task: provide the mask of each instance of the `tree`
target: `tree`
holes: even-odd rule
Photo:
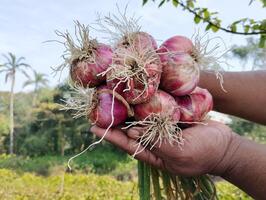
[[[3,55],[3,56],[6,60],[6,62],[4,64],[0,65],[0,73],[5,73],[5,80],[7,83],[8,79],[11,79],[11,83],[10,96],[9,104],[10,108],[9,107],[10,114],[9,112],[10,120],[9,124],[10,134],[10,154],[13,154],[14,140],[14,90],[16,74],[18,72],[20,72],[28,78],[29,78],[28,73],[27,75],[26,69],[31,67],[29,65],[23,62],[26,59],[23,57],[15,58],[17,57],[13,54],[9,52],[7,55]]]
[[[266,19],[263,19],[259,21],[253,20],[255,19],[247,18],[245,17],[235,21],[228,25],[227,27],[222,25],[222,20],[217,17],[218,12],[212,12],[207,9],[209,8],[196,7],[196,0],[160,0],[159,7],[161,7],[164,3],[168,2],[172,2],[173,6],[177,7],[179,6],[185,11],[189,12],[194,15],[194,22],[197,24],[201,22],[205,23],[206,25],[206,30],[213,30],[211,31],[216,32],[219,30],[229,33],[243,35],[259,35],[260,37],[259,45],[262,49],[265,45],[266,41]],[[262,3],[262,7],[266,9],[266,0],[257,0]],[[143,0],[143,5],[144,5],[150,0]],[[252,4],[254,0],[251,0],[249,4]],[[157,0],[151,0],[154,2]]]
[[[34,85],[34,91],[32,105],[35,106],[36,104],[36,100],[38,96],[38,92],[40,88],[47,86],[48,82],[48,79],[45,77],[48,75],[41,73],[39,73],[35,70],[33,70],[34,76],[32,80],[31,78],[26,81],[23,85],[23,87],[26,87],[30,85]]]
[[[266,48],[257,48],[259,41],[253,38],[248,38],[246,44],[244,45],[237,45],[233,46],[231,53],[232,56],[238,59],[242,62],[243,66],[245,67],[246,64],[251,62],[252,66],[253,64],[252,69],[266,69]]]

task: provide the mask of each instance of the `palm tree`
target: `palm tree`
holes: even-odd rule
[[[34,92],[33,101],[32,105],[35,106],[37,97],[38,97],[38,92],[41,87],[47,86],[48,80],[46,77],[47,77],[47,75],[42,73],[39,73],[35,70],[33,70],[34,75],[33,79],[30,79],[25,82],[23,86],[24,87],[26,87],[30,85],[34,85]]]
[[[3,56],[6,60],[6,62],[4,64],[0,65],[0,73],[5,73],[5,82],[7,82],[9,78],[10,79],[11,79],[10,102],[9,100],[10,112],[10,120],[9,124],[10,128],[10,154],[13,154],[14,140],[14,90],[16,74],[18,72],[20,72],[28,78],[29,78],[28,73],[27,75],[26,69],[31,67],[29,65],[23,62],[26,59],[23,57],[15,58],[17,57],[13,54],[9,52],[7,55],[3,55]]]

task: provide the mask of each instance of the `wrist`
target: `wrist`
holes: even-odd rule
[[[225,177],[230,176],[230,174],[236,167],[238,162],[240,149],[241,145],[243,141],[243,138],[237,134],[233,132],[230,132],[230,139],[227,146],[226,151],[222,159],[219,161],[217,165],[211,173],[211,174],[225,178]]]

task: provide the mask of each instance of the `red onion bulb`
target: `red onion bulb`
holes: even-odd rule
[[[110,124],[112,124],[111,128],[112,127],[116,126],[122,123],[124,123],[128,116],[130,111],[130,109],[128,105],[124,99],[119,95],[111,90],[110,90],[105,86],[103,86],[98,89],[97,90],[98,95],[97,96],[97,103],[95,107],[88,116],[90,120],[98,126],[102,128],[106,128],[110,126]],[[115,95],[114,99],[113,97],[113,92]],[[112,103],[113,105],[113,113],[112,110]],[[113,116],[113,122],[112,119],[112,114]]]
[[[177,122],[180,118],[180,112],[178,108],[178,104],[177,103],[173,97],[167,93],[161,90],[158,90],[152,97],[149,102],[143,104],[139,104],[134,106],[134,115],[137,120],[143,120],[147,117],[152,114],[159,114],[161,118],[169,118],[173,121]]]
[[[181,114],[180,121],[185,122],[199,122],[203,120],[208,112],[213,109],[213,101],[212,96],[208,91],[208,90],[197,87],[191,94],[183,96],[177,97],[175,97],[176,102],[178,103]]]
[[[162,63],[163,69],[161,80],[160,87],[167,92],[168,92],[174,96],[180,96],[188,94],[192,92],[198,84],[199,78],[200,73],[199,66],[195,60],[190,54],[192,51],[193,46],[192,42],[188,39],[182,36],[174,36],[164,42],[158,50],[160,57]]]
[[[191,55],[193,51],[193,46],[194,46],[191,40],[188,38],[184,36],[174,36],[168,39],[162,44],[160,48],[166,49],[167,51],[174,52],[186,53]]]
[[[132,33],[126,34],[118,43],[116,46],[118,47],[116,48],[126,48],[130,46],[137,49],[141,49],[150,48],[154,49],[154,50],[158,48],[155,39],[149,34],[145,32],[134,32]]]
[[[70,74],[73,81],[74,82],[84,87],[94,87],[99,85],[105,81],[106,77],[105,76],[97,75],[103,72],[109,67],[112,62],[112,50],[110,46],[103,44],[97,44],[97,45],[93,51],[92,49],[92,54],[90,60],[85,59],[74,61],[72,65],[71,66],[71,70]]]

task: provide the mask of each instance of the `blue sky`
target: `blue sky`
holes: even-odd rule
[[[63,31],[67,29],[73,32],[73,20],[78,20],[82,23],[86,24],[90,24],[95,21],[97,12],[104,14],[117,12],[116,3],[122,8],[128,3],[128,15],[135,13],[136,16],[141,16],[140,25],[142,26],[142,30],[150,33],[160,42],[174,35],[184,35],[190,37],[196,29],[204,30],[203,25],[195,25],[193,22],[193,16],[179,9],[174,8],[170,2],[159,9],[157,7],[159,0],[156,4],[152,2],[142,7],[142,0],[130,0],[126,1],[120,0],[56,0],[37,1],[35,0],[1,0],[0,7],[0,54],[12,52],[19,56],[24,56],[29,64],[38,71],[47,74],[49,78],[51,87],[58,83],[58,78],[52,77],[50,67],[62,63],[60,56],[63,50],[62,46],[55,43],[42,43],[46,40],[56,39],[54,32],[55,29]],[[199,5],[208,7],[210,10],[219,12],[219,16],[223,19],[224,24],[228,24],[234,20],[245,17],[249,17],[257,19],[266,19],[266,14],[265,9],[262,9],[260,3],[255,1],[251,6],[248,6],[249,0],[199,0]],[[210,33],[210,37],[217,36],[222,37],[225,43],[229,46],[233,44],[243,44],[245,41],[245,37],[224,33],[220,31],[216,34]],[[4,76],[0,74],[0,90],[8,90],[10,85],[4,83]],[[22,83],[26,80],[20,75],[17,76],[16,91],[21,90]],[[97,37],[101,40],[98,33],[93,32],[93,37]],[[66,71],[62,78],[68,77]],[[4,60],[0,57],[0,63]]]

